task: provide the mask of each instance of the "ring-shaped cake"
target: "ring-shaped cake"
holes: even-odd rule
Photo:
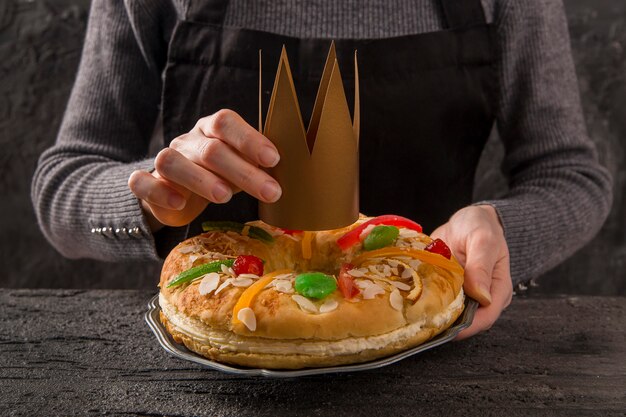
[[[241,224],[226,222],[207,223],[203,234],[186,240],[174,248],[165,261],[160,280],[161,321],[175,340],[207,358],[221,362],[256,368],[291,369],[339,365],[369,361],[405,350],[425,342],[452,325],[464,309],[463,270],[443,241],[433,239],[422,233],[418,224],[398,216],[382,216],[375,218],[361,216],[357,222],[347,228],[316,232],[306,232],[283,230],[258,221]]]

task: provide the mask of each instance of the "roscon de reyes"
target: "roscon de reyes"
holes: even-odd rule
[[[160,280],[161,321],[177,342],[206,357],[220,362],[258,368],[291,369],[328,366],[364,362],[390,355],[421,344],[452,325],[464,309],[463,270],[443,241],[425,236],[417,223],[399,216],[388,215],[372,218],[362,216],[353,225],[331,231],[311,232],[280,229],[258,221],[241,224],[230,222],[209,222],[202,224],[206,232],[183,242],[173,249],[165,261]]]

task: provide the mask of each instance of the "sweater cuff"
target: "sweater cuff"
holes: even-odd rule
[[[93,191],[87,194],[91,200],[88,204],[90,211],[88,215],[88,226],[96,247],[101,249],[100,258],[117,260],[130,259],[160,260],[165,257],[174,246],[185,238],[187,231],[187,227],[166,227],[153,234],[151,231],[139,200],[131,191],[127,185],[130,174],[136,170],[152,171],[153,167],[153,159],[148,159],[129,164],[106,168],[106,180],[93,182],[104,188],[101,192]]]
[[[527,202],[512,199],[502,199],[498,200],[487,200],[474,203],[471,205],[488,205],[494,207],[504,231],[504,236],[508,247],[510,259],[510,270],[512,281],[514,287],[535,278],[536,271],[541,271],[544,266],[536,264],[536,261],[544,258],[541,256],[537,256],[534,263],[530,265],[529,260],[533,258],[536,251],[541,251],[541,248],[533,240],[537,235],[536,227],[528,220],[534,218],[532,203],[529,207]],[[529,247],[534,249],[529,251]],[[523,259],[526,253],[526,259]]]

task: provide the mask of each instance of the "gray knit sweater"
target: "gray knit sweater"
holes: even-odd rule
[[[159,259],[157,248],[164,241],[183,238],[180,230],[167,228],[152,236],[137,200],[128,189],[127,180],[133,169],[151,169],[153,161],[148,155],[149,142],[158,119],[161,90],[161,76],[169,39],[177,19],[185,19],[188,0],[93,0],[82,60],[56,144],[42,155],[33,180],[32,197],[41,228],[48,239],[63,255],[73,258],[87,257],[104,260],[139,259]],[[600,228],[611,205],[611,183],[607,172],[598,165],[594,147],[587,136],[582,115],[563,6],[560,0],[482,0],[487,19],[497,26],[497,82],[499,86],[497,125],[506,150],[503,169],[509,179],[511,191],[501,199],[486,202],[496,208],[503,224],[511,256],[511,270],[514,283],[530,279],[553,267],[588,241]],[[444,23],[439,0],[231,0],[226,12],[225,25],[261,30],[299,37],[352,38],[384,37],[441,30]],[[104,227],[105,233],[93,233]]]

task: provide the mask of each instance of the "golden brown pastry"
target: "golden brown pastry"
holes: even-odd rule
[[[451,326],[464,309],[463,270],[442,241],[433,241],[411,222],[397,216],[382,216],[384,223],[377,218],[362,217],[348,228],[319,232],[286,232],[258,221],[249,223],[239,231],[211,231],[184,241],[174,248],[165,261],[160,280],[161,321],[177,342],[210,359],[226,363],[259,368],[297,368],[326,366],[363,362],[390,355],[421,344]],[[260,230],[271,238],[263,239],[251,232]]]

